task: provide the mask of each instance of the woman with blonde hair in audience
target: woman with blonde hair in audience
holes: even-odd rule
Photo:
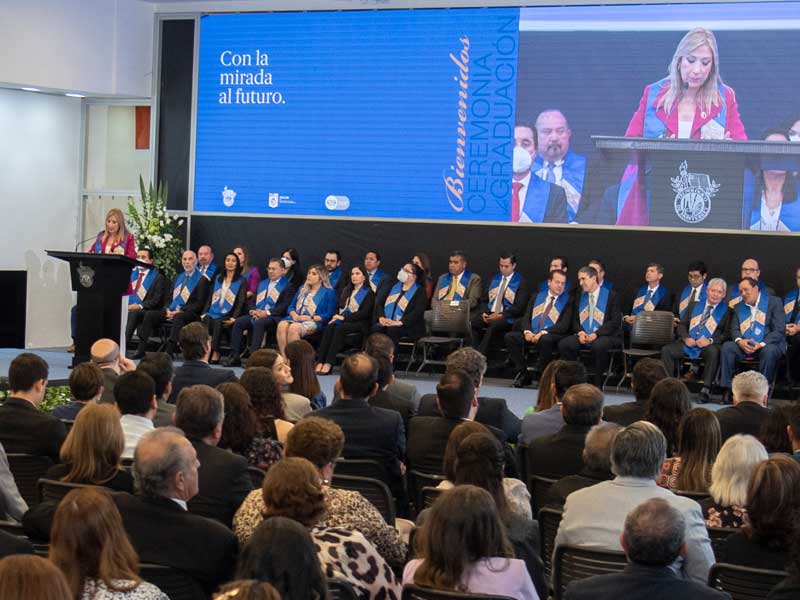
[[[34,555],[11,555],[0,560],[0,600],[65,600],[72,597],[68,584],[62,572],[47,559]]]
[[[294,380],[289,362],[279,353],[272,349],[261,349],[251,354],[247,362],[247,368],[258,367],[265,367],[271,371],[280,389],[284,403],[287,421],[294,422],[300,419],[312,410],[310,401],[307,397],[288,391]]]
[[[264,367],[251,367],[246,369],[240,378],[239,382],[249,396],[250,402],[263,433],[267,437],[274,439],[285,445],[287,436],[293,425],[286,418],[286,410],[279,386],[271,370]]]
[[[719,422],[715,414],[707,409],[696,408],[689,411],[681,421],[678,433],[678,451],[676,456],[669,458],[663,463],[660,475],[657,480],[658,485],[674,490],[705,493],[710,487],[712,466],[721,447],[721,434]]]
[[[558,400],[556,392],[555,378],[557,371],[567,362],[559,359],[551,361],[545,368],[539,379],[536,405],[528,411],[530,413],[535,412],[537,413],[550,408],[558,404]]]
[[[101,598],[108,600],[170,600],[167,596],[155,586],[142,580],[138,573],[139,559],[126,534],[119,511],[106,490],[90,487],[71,491],[64,498],[56,511],[52,532],[49,558],[65,574],[70,590],[70,597],[79,600]]]
[[[337,306],[336,294],[330,284],[327,272],[323,266],[316,264],[308,269],[305,282],[298,290],[295,296],[289,305],[289,314],[278,324],[276,333],[277,343],[280,354],[285,356],[285,348],[288,343],[322,331],[336,310]]]
[[[377,509],[359,492],[330,487],[335,466],[344,446],[344,434],[340,426],[332,421],[316,417],[307,417],[299,422],[289,433],[285,451],[287,457],[297,457],[306,459],[314,465],[322,482],[325,497],[326,515],[319,527],[333,527],[358,530],[372,543],[383,558],[394,567],[403,567],[408,549],[393,524],[387,524]],[[242,544],[247,540],[263,519],[264,504],[263,489],[253,491],[247,496],[234,517],[233,529]]]
[[[538,600],[539,596],[523,561],[513,558],[514,553],[498,514],[494,499],[487,491],[472,485],[461,485],[442,494],[433,505],[424,525],[418,531],[415,544],[418,559],[411,560],[404,569],[403,583],[442,590],[466,593],[503,595],[520,600]]]
[[[286,345],[286,358],[292,373],[292,382],[289,386],[289,392],[308,399],[314,409],[323,408],[327,403],[326,397],[320,386],[315,369],[316,353],[313,346],[305,340],[297,340]]]
[[[691,408],[688,389],[684,383],[675,378],[666,378],[659,381],[654,385],[646,405],[644,420],[648,421],[657,426],[663,433],[667,441],[667,457],[671,457],[676,451],[678,440],[678,431],[682,418]]]

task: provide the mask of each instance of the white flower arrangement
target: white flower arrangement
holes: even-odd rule
[[[130,218],[130,226],[135,236],[137,248],[147,247],[153,250],[155,266],[170,280],[174,278],[178,270],[183,250],[183,241],[179,231],[184,223],[184,219],[168,213],[167,206],[168,189],[166,182],[161,182],[155,189],[152,182],[147,189],[140,175],[141,206],[137,207],[133,201],[128,202],[128,211]]]

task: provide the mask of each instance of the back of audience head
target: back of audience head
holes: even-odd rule
[[[443,416],[452,419],[467,419],[472,420],[477,409],[476,389],[472,379],[467,372],[460,370],[447,371],[442,376],[436,388],[438,406]]]
[[[189,500],[198,493],[198,465],[196,451],[180,430],[174,427],[162,427],[146,433],[141,437],[135,449],[133,471],[137,491],[141,496],[149,498],[159,498],[163,497]]]
[[[487,364],[486,357],[481,353],[470,347],[465,347],[451,353],[446,360],[446,371],[453,371],[460,370],[466,372],[471,379],[476,390],[479,390],[482,384],[484,375],[487,369]]]
[[[279,516],[295,520],[308,528],[314,527],[323,517],[326,511],[325,497],[320,476],[313,464],[304,458],[290,457],[278,462],[271,467],[265,476],[262,488],[264,507],[264,519]]]
[[[103,338],[94,342],[90,349],[90,358],[93,363],[101,367],[116,365],[120,356],[120,346],[114,341],[107,338]]]
[[[389,356],[384,353],[376,353],[378,354],[372,355],[376,362],[378,367],[377,374],[377,382],[379,390],[384,390],[387,386],[391,384],[394,379],[393,365]]]
[[[255,580],[269,583],[274,586],[281,600],[324,600],[327,596],[327,586],[310,532],[301,524],[289,518],[274,516],[262,522],[242,549],[237,568],[237,578]]]
[[[271,370],[266,367],[248,367],[241,376],[239,382],[248,394],[252,406],[257,416],[261,419],[273,418],[280,419],[285,419],[285,408],[279,385]]]
[[[217,386],[217,390],[222,394],[224,401],[225,416],[222,426],[222,434],[218,446],[240,454],[248,450],[254,438],[261,433],[257,416],[251,404],[249,395],[244,387],[239,382],[227,382]]]
[[[281,596],[271,584],[255,580],[237,580],[222,586],[217,594],[213,595],[213,600],[282,600]]]
[[[74,597],[61,570],[48,560],[36,555],[20,555],[9,555],[0,561],[0,600],[63,600]]]
[[[223,423],[225,416],[223,395],[218,390],[206,385],[194,385],[182,389],[178,396],[176,404],[175,423],[177,427],[183,431],[187,438],[197,440],[203,440],[215,446],[221,437]]]
[[[758,438],[764,445],[768,453],[784,453],[791,454],[793,450],[788,428],[790,425],[788,407],[777,407],[772,408],[762,422],[759,430]]]
[[[457,485],[469,484],[477,486],[489,492],[495,500],[501,521],[508,524],[510,513],[503,486],[505,459],[502,445],[492,433],[485,432],[469,434],[459,445],[456,451],[455,476],[453,483]]]
[[[610,423],[602,422],[594,425],[586,435],[584,449],[582,455],[584,463],[591,471],[607,473],[611,471],[611,449],[617,434],[624,428],[616,423]]]
[[[743,402],[753,402],[767,407],[769,388],[768,380],[760,372],[753,370],[741,372],[732,379],[732,392],[734,405]]]
[[[155,393],[158,399],[165,399],[171,394],[171,385],[174,374],[173,362],[169,355],[164,352],[153,352],[146,355],[140,362],[137,369],[151,376],[155,384]]]
[[[288,433],[285,454],[287,458],[296,457],[305,459],[313,464],[320,471],[329,466],[332,470],[335,463],[341,454],[344,446],[345,438],[343,431],[339,425],[331,420],[318,417],[306,417],[297,423]]]
[[[461,485],[445,492],[434,503],[424,524],[419,530],[415,541],[417,553],[423,560],[413,575],[415,584],[438,589],[464,591],[464,575],[475,562],[487,557],[514,557],[513,550],[506,534],[505,528],[499,518],[495,501],[487,491],[473,485]]]
[[[560,368],[565,365],[567,361],[557,359],[549,362],[539,378],[537,400],[535,407],[535,412],[540,412],[549,408],[557,404],[558,398],[556,394],[555,379],[555,375]]]
[[[95,364],[91,362],[85,362],[74,366],[70,374],[68,382],[72,398],[77,401],[82,402],[90,402],[97,401],[103,392],[104,382],[102,370]]]
[[[556,399],[560,403],[567,390],[574,385],[587,383],[588,379],[586,368],[582,363],[575,361],[562,361],[563,363],[558,366],[554,376]]]
[[[567,425],[572,425],[588,427],[598,424],[601,420],[604,399],[602,391],[594,385],[586,383],[572,386],[565,393],[562,399],[562,406],[561,410],[564,421]]]
[[[49,370],[47,362],[36,354],[26,352],[18,355],[11,362],[8,373],[8,384],[11,395],[23,395],[30,396],[29,400],[40,402],[43,400],[48,378]]]
[[[795,403],[786,410],[788,420],[788,424],[786,429],[787,435],[791,443],[792,449],[795,452],[800,451],[800,404]]]
[[[362,352],[360,352],[349,356],[342,361],[339,383],[342,398],[351,399],[365,399],[372,396],[377,390],[377,364],[374,358]]]
[[[204,323],[198,321],[189,324],[182,327],[179,333],[179,343],[184,359],[197,361],[206,360],[210,352],[210,338],[207,327]]]
[[[365,344],[365,352],[371,356],[376,357],[381,352],[393,360],[395,350],[393,341],[386,335],[382,333],[372,333],[367,338]]]
[[[89,484],[101,484],[113,478],[118,468],[124,447],[125,441],[119,413],[116,407],[110,404],[96,404],[92,403],[83,408],[78,415],[60,450],[61,462],[70,466],[69,472],[61,479],[66,482]]]
[[[721,444],[721,432],[718,420],[714,413],[704,408],[693,408],[683,417],[679,429],[679,438],[677,454],[681,457],[681,466],[677,480],[679,490],[706,492],[710,484],[709,474],[718,454]]]
[[[792,457],[784,455],[774,455],[755,467],[748,486],[747,505],[749,524],[745,526],[744,533],[749,537],[754,538],[771,549],[788,551],[793,532],[794,520],[800,510],[800,464]]]
[[[648,400],[655,385],[662,380],[669,376],[662,361],[655,359],[645,358],[638,361],[635,365],[632,374],[632,387],[637,402],[643,403]]]
[[[658,475],[666,456],[666,439],[658,427],[647,421],[638,421],[626,427],[617,434],[612,445],[611,457],[612,471],[616,476],[650,479],[655,479]]]
[[[126,534],[120,514],[108,491],[102,488],[88,487],[70,491],[59,504],[55,512],[52,529],[49,559],[62,570],[72,591],[72,598],[81,598],[86,578],[102,580],[111,591],[120,585],[113,580],[128,580],[139,584],[141,580],[138,575],[139,559]],[[131,589],[130,583],[121,589]]]
[[[455,482],[456,476],[456,470],[457,452],[461,442],[473,433],[490,433],[488,429],[482,424],[475,421],[464,421],[455,427],[451,432],[449,436],[443,459],[443,468],[442,472],[449,482]]]
[[[684,551],[685,520],[681,513],[662,498],[653,498],[638,505],[626,517],[621,538],[621,544],[630,562],[642,565],[658,567],[671,565]]]
[[[155,383],[149,375],[143,372],[131,371],[121,375],[114,387],[113,391],[115,402],[121,414],[143,416],[153,412],[157,409],[157,401],[155,393]]]
[[[687,414],[691,408],[688,389],[684,383],[675,378],[665,378],[654,385],[645,409],[645,419],[658,427],[666,437],[668,446],[667,451],[670,456],[676,451],[678,440],[678,431],[681,420]]]
[[[716,504],[724,507],[733,506],[745,507],[748,488],[752,474],[759,463],[767,460],[768,454],[761,442],[751,435],[735,434],[723,444],[714,462],[711,473],[711,484],[708,492]]]
[[[285,351],[286,358],[290,366],[293,380],[288,389],[292,392],[311,399],[317,396],[320,392],[320,386],[315,371],[316,352],[313,347],[308,341],[301,339],[287,344]]]

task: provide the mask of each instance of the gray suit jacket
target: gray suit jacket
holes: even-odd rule
[[[21,521],[23,514],[29,509],[25,500],[21,497],[10,469],[7,457],[2,445],[0,443],[0,516],[4,519],[12,519],[16,521]]]
[[[652,498],[662,498],[681,513],[686,521],[685,542],[687,551],[685,559],[677,559],[674,568],[683,570],[688,577],[700,583],[707,582],[709,570],[715,559],[699,503],[694,500],[676,495],[671,491],[656,485],[655,480],[626,477],[617,477],[613,480],[602,482],[590,487],[575,491],[567,497],[562,520],[555,541],[555,546],[562,544],[573,544],[622,551],[620,537],[627,514],[642,502]]]
[[[481,277],[475,273],[472,273],[470,278],[465,287],[465,293],[463,299],[467,301],[469,305],[469,310],[471,315],[475,314],[480,303],[482,295],[482,284]],[[437,291],[441,285],[441,281],[445,274],[442,274],[435,284],[431,301],[432,308],[440,302],[437,297]]]

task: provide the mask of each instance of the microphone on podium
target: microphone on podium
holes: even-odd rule
[[[74,248],[73,251],[77,252],[79,247],[88,242],[96,239],[96,236],[91,236],[93,237],[88,238],[77,243]]]

